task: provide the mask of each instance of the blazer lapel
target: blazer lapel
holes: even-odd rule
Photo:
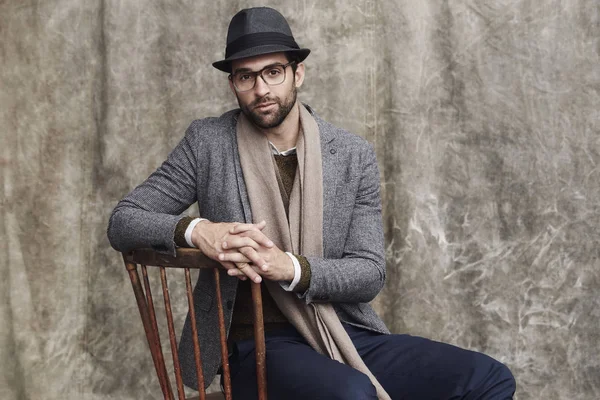
[[[245,223],[252,223],[252,214],[247,191],[245,184],[243,173],[241,166],[239,155],[239,151],[237,141],[237,115],[233,121],[233,126],[231,130],[232,134],[231,137],[234,156],[234,161],[235,169],[238,191],[242,204],[243,212]]]
[[[339,173],[336,169],[340,167],[336,155],[337,151],[335,145],[335,137],[332,131],[322,124],[319,118],[315,116],[319,127],[321,138],[321,151],[322,159],[323,181],[323,231],[324,248],[329,234],[329,228],[334,217],[335,211],[335,197],[338,184]]]

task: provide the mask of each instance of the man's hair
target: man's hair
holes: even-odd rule
[[[296,53],[290,52],[285,52],[285,56],[286,56],[288,62],[290,62],[294,61],[295,62],[291,65],[293,73],[295,74],[297,69],[298,63],[298,57]]]

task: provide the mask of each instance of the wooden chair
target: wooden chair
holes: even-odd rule
[[[165,400],[175,400],[166,366],[161,344],[158,326],[148,274],[149,266],[159,270],[163,296],[178,397],[179,400],[201,400],[232,399],[227,342],[219,273],[221,265],[205,256],[197,249],[178,249],[175,257],[159,253],[149,249],[140,249],[123,254],[124,263],[129,275],[159,382]],[[198,339],[190,269],[211,268],[214,272],[221,350],[224,394],[220,393],[207,395],[203,389],[204,380],[201,362],[201,351]],[[175,331],[167,278],[167,269],[184,268],[187,298],[191,322],[197,377],[200,389],[199,396],[186,399],[185,396],[177,348],[177,337]],[[259,400],[266,400],[266,374],[264,328],[260,284],[252,283],[252,294],[254,313],[254,332],[256,347],[258,394]],[[138,272],[138,265],[142,267],[143,287]]]

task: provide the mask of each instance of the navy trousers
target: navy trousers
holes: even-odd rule
[[[343,324],[366,365],[393,399],[469,399],[511,400],[515,390],[515,381],[509,369],[501,363],[483,354],[466,350],[450,345],[408,335],[386,335]],[[270,400],[311,400],[315,399],[332,400],[356,400],[377,399],[375,388],[366,375],[350,367],[319,354],[308,345],[294,327],[287,329],[265,334],[268,396]],[[234,400],[257,400],[256,372],[254,343],[251,339],[237,342],[230,360],[233,395]]]

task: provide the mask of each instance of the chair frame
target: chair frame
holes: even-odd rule
[[[198,399],[207,400],[204,382],[197,329],[190,269],[213,269],[216,293],[222,363],[224,396],[228,400],[232,400],[230,368],[229,370],[227,341],[220,281],[220,271],[225,269],[219,263],[209,258],[196,249],[178,248],[175,256],[157,252],[151,249],[138,249],[122,254],[131,282],[160,386],[165,400],[175,400],[167,373],[148,276],[148,266],[159,267],[173,362],[178,395],[178,400],[185,400],[183,384],[177,348],[177,342],[172,313],[166,272],[168,268],[180,268],[184,269],[195,360],[199,391],[199,396],[188,400]],[[251,283],[252,292],[257,373],[258,400],[267,400],[266,377],[266,355],[264,335],[264,326],[260,283]],[[138,265],[142,267],[143,288],[138,271]]]

